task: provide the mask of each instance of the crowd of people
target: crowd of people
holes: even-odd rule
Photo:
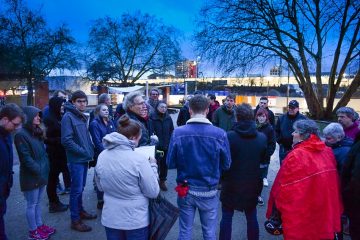
[[[245,213],[247,224],[247,238],[251,240],[259,239],[259,225],[256,207],[264,205],[262,190],[270,185],[267,178],[271,157],[279,143],[280,169],[273,183],[268,201],[265,227],[267,231],[273,234],[283,233],[285,239],[342,239],[343,226],[349,223],[351,239],[360,239],[360,130],[358,117],[352,108],[342,107],[337,110],[338,123],[331,123],[324,128],[321,134],[317,123],[300,114],[298,101],[292,99],[288,104],[288,111],[275,121],[275,114],[269,109],[267,97],[261,97],[255,110],[248,104],[235,105],[236,96],[230,93],[221,106],[214,95],[206,96],[198,92],[188,98],[178,116],[176,129],[169,114],[166,102],[159,99],[160,91],[152,88],[149,99],[145,100],[141,92],[129,92],[114,113],[110,96],[106,93],[99,95],[99,103],[88,118],[86,113],[88,100],[85,92],[75,91],[69,98],[64,91],[56,91],[43,111],[33,106],[21,108],[14,104],[5,104],[0,111],[0,239],[6,239],[4,217],[7,208],[6,203],[12,185],[13,141],[19,156],[20,166],[20,187],[25,197],[29,239],[44,240],[56,232],[55,226],[48,226],[43,222],[40,206],[46,189],[50,213],[70,210],[70,226],[74,231],[87,232],[93,229],[82,220],[96,219],[98,215],[84,210],[82,198],[89,168],[93,167],[95,172],[93,182],[97,197],[97,208],[101,210],[101,221],[105,229],[107,239],[149,239],[149,200],[157,197],[160,191],[168,191],[166,184],[168,169],[177,169],[177,203],[179,210],[179,240],[191,239],[195,212],[199,212],[204,239],[216,239],[219,203],[222,210],[219,238],[223,240],[232,239],[232,220],[235,210]],[[61,172],[65,188],[70,193],[69,204],[60,202],[57,189]],[[154,156],[147,157],[134,149],[143,146],[156,146]]]

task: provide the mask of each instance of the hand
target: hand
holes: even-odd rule
[[[154,134],[150,136],[150,138],[152,141],[157,143],[159,141],[158,137]]]
[[[149,161],[151,165],[153,163],[157,164],[157,160],[153,157],[149,157]]]

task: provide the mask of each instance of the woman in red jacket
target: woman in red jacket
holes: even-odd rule
[[[300,120],[294,123],[293,142],[293,149],[286,157],[278,173],[271,191],[268,204],[267,217],[270,217],[275,205],[281,216],[284,238],[293,240],[297,239],[301,240],[334,239],[335,233],[340,231],[340,217],[343,209],[342,206],[340,192],[340,184],[336,166],[336,161],[332,150],[323,143],[318,136],[319,130],[317,124],[311,120]]]

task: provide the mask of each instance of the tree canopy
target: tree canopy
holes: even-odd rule
[[[118,81],[125,85],[133,83],[146,73],[165,73],[173,68],[180,55],[180,50],[178,40],[178,33],[176,29],[170,26],[167,26],[153,16],[137,12],[133,14],[122,14],[120,18],[116,19],[108,17],[102,18],[95,20],[90,30],[88,44],[90,53],[87,57],[88,67],[87,66],[89,79],[105,82],[112,81]]]
[[[51,71],[58,68],[62,69],[66,68],[71,69],[77,66],[77,61],[73,49],[75,41],[66,25],[63,25],[57,28],[50,28],[44,18],[39,11],[34,11],[29,9],[22,0],[6,0],[6,9],[0,13],[0,62],[3,67],[1,70],[10,76],[16,76],[16,79],[25,79],[28,90],[28,95],[27,102],[29,105],[33,103],[33,86],[34,82],[43,80]]]
[[[196,34],[197,49],[207,58],[217,63],[219,68],[228,73],[251,67],[255,65],[261,66],[271,59],[279,57],[285,61],[304,93],[311,116],[318,119],[331,118],[332,112],[348,103],[351,96],[360,85],[360,75],[358,59],[360,52],[360,37],[359,33],[360,23],[360,0],[354,0],[215,0],[209,0],[201,10],[201,15],[198,22],[199,30]],[[351,84],[337,105],[334,108],[334,101],[336,92],[339,88],[345,72],[352,63],[357,72]],[[329,71],[328,82],[328,92],[324,93],[322,75],[324,71]],[[316,83],[312,85],[311,80],[312,71],[315,73]],[[324,69],[325,60],[331,63],[330,69]],[[325,105],[323,99],[327,100]]]

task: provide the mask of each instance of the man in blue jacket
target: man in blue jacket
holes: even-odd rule
[[[7,104],[1,108],[0,113],[0,178],[0,239],[5,240],[7,239],[5,232],[4,220],[4,216],[6,212],[6,201],[9,196],[10,192],[13,182],[13,169],[12,171],[13,164],[13,153],[11,133],[17,129],[21,127],[22,122],[24,122],[24,115],[21,109],[15,104]]]
[[[87,126],[87,118],[84,114],[87,104],[87,97],[85,93],[79,90],[74,92],[71,97],[71,102],[64,103],[65,114],[61,121],[61,142],[65,149],[67,158],[68,165],[71,177],[70,203],[71,221],[71,228],[80,232],[86,232],[91,231],[91,227],[85,224],[80,220],[84,219],[94,219],[98,216],[89,213],[84,210],[82,203],[82,195],[86,180],[88,165],[89,162],[93,160],[94,153],[94,149]]]
[[[189,100],[189,110],[191,117],[184,126],[179,127],[175,129],[171,138],[169,148],[167,159],[167,164],[169,168],[177,168],[178,198],[178,205],[180,210],[179,221],[179,235],[178,239],[184,240],[191,239],[193,223],[196,209],[199,210],[204,239],[216,239],[217,214],[219,201],[217,186],[219,182],[221,171],[229,169],[231,162],[231,157],[228,139],[225,131],[212,125],[206,117],[209,110],[209,101],[204,95],[196,95]]]

